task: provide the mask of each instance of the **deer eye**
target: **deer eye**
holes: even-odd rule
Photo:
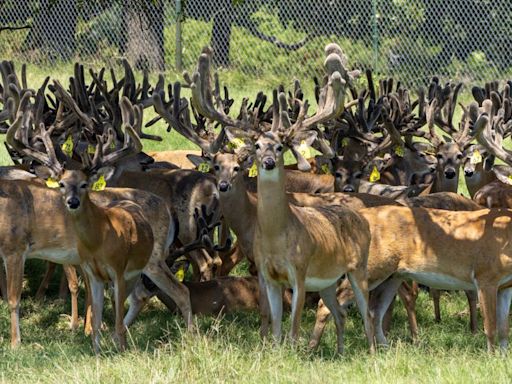
[[[65,187],[64,183],[60,182],[59,183],[59,188],[64,188]]]
[[[255,149],[258,150],[260,149],[260,147],[259,143],[256,143],[255,145]]]
[[[241,169],[240,168],[239,166],[235,166],[234,169],[235,172],[237,172]]]
[[[335,178],[341,178],[342,176],[340,172],[335,172]]]
[[[358,179],[360,179],[362,176],[362,172],[356,172],[355,174],[354,172],[354,177]]]
[[[80,184],[80,189],[86,189],[88,185],[88,184],[84,182],[85,183]]]
[[[443,159],[443,155],[442,154],[438,154],[437,153],[436,158],[440,160]]]
[[[457,156],[457,160],[458,158],[459,160],[463,158],[463,156],[460,152]]]
[[[215,171],[218,171],[220,169],[219,165],[214,165],[214,167],[213,167]]]
[[[282,145],[278,145],[276,149],[279,153],[280,152],[283,150],[283,146]]]

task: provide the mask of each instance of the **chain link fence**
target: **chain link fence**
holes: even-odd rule
[[[509,78],[512,73],[512,61],[508,55],[512,45],[512,2],[508,0],[329,0],[174,0],[83,1],[69,0],[0,0],[0,58],[34,62],[43,65],[53,65],[60,61],[80,61],[95,65],[115,65],[124,57],[138,67],[146,67],[154,71],[192,69],[202,48],[208,44],[214,48],[216,65],[253,78],[272,77],[287,79],[294,77],[302,79],[316,75],[321,67],[325,43],[337,41],[346,52],[351,66],[362,69],[371,68],[378,74],[396,77],[409,85],[423,83],[433,75],[470,82]]]

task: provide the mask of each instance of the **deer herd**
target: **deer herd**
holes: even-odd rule
[[[512,83],[493,82],[472,89],[473,101],[466,105],[457,101],[462,85],[432,79],[427,89],[411,91],[389,77],[375,84],[371,71],[348,71],[346,58],[338,44],[329,44],[325,49],[324,76],[315,80],[316,107],[311,108],[297,80],[288,91],[281,85],[269,97],[260,91],[253,101],[245,97],[236,118],[231,112],[234,102],[211,69],[212,49],[204,48],[193,75],[184,74],[184,83],[166,84],[162,75],[153,86],[145,72],[140,83],[125,60],[121,79],[111,70],[87,71],[77,63],[67,86],[47,78],[37,90],[28,87],[24,65],[19,76],[11,62],[0,62],[0,131],[5,134],[6,148],[15,165],[0,167],[1,255],[5,268],[0,270],[0,292],[10,311],[12,348],[20,344],[20,303],[26,258],[46,259],[49,268],[38,294],[42,295],[57,264],[62,264],[71,296],[71,328],[78,328],[78,269],[86,287],[85,333],[91,333],[94,351],[99,354],[105,283],[113,284],[114,336],[120,350],[126,349],[126,330],[154,294],[171,310],[178,309],[190,330],[195,314],[257,309],[261,316],[261,336],[282,340],[283,303],[291,309],[290,342],[297,343],[304,304],[319,305],[309,347],[317,347],[331,312],[337,329],[337,352],[342,352],[347,307],[354,301],[361,315],[370,353],[379,345],[386,345],[392,307],[397,294],[406,308],[412,339],[419,337],[415,309],[419,284],[428,287],[434,300],[436,321],[440,321],[440,290],[464,290],[469,300],[471,332],[478,332],[477,304],[481,308],[488,351],[494,351],[496,335],[501,349],[508,348],[509,309],[512,297],[512,210],[512,152],[503,147],[503,140],[512,133]],[[143,130],[160,121],[198,146],[196,151],[143,152],[143,140],[163,140]],[[234,276],[229,274],[242,259],[248,263],[251,276]],[[471,199],[456,194],[463,175]],[[144,110],[153,110],[152,119],[144,124]],[[182,88],[190,88],[191,98],[182,97]],[[129,299],[129,311],[125,314],[125,299]],[[193,271],[185,273],[189,262]]]

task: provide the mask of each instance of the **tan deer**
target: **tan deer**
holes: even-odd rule
[[[474,211],[483,209],[484,208],[469,199],[452,192],[439,192],[433,194],[408,198],[404,202],[408,207],[423,208],[431,208],[452,211]],[[368,262],[368,282],[373,294],[372,301],[372,309],[376,306],[380,305],[380,300],[383,290],[380,284],[391,276],[394,271],[394,266],[388,263],[387,259],[388,255],[387,251],[381,251],[387,246],[383,245],[380,247],[374,246],[370,246],[370,252]],[[416,282],[409,286],[402,283],[398,289],[399,296],[405,306],[407,312],[412,339],[417,341],[418,333],[418,329],[415,311],[418,291]],[[320,301],[316,316],[316,320],[313,333],[309,344],[311,348],[315,348],[319,343],[325,326],[329,317],[330,313],[327,307]],[[344,309],[353,301],[353,294],[347,281],[345,279],[338,288],[338,301]],[[386,343],[383,334],[379,334],[378,339],[380,343]],[[371,243],[379,243],[379,239]],[[363,208],[362,213],[367,212]],[[383,316],[385,311],[380,313]],[[478,321],[473,318],[473,322]],[[383,331],[387,327],[382,327]],[[371,225],[370,230],[374,229]],[[379,321],[383,322],[384,318]]]
[[[150,232],[146,229],[145,218],[142,222],[143,229],[151,243],[144,252],[149,251],[151,258],[145,271],[165,292],[175,298],[182,311],[189,327],[191,324],[190,302],[187,289],[178,282],[170,272],[164,262],[167,255],[168,246],[174,240],[176,229],[164,202],[156,196],[139,190],[117,190],[108,190],[103,193],[88,193],[85,201],[92,204],[101,211],[109,204],[115,204],[116,200],[122,205],[131,206],[126,200],[137,201],[145,210],[144,216],[151,219]],[[77,238],[73,231],[68,230],[72,225],[71,218],[66,212],[60,196],[50,189],[31,183],[30,188],[38,188],[45,192],[46,202],[39,204],[54,211],[53,217],[61,221],[63,225],[55,227],[62,229],[62,234],[53,238],[60,245],[52,245],[58,257],[52,257],[50,252],[36,249],[35,257],[40,257],[37,252],[47,252],[42,258],[56,261],[61,263],[66,261],[73,265],[80,262],[77,251]],[[26,146],[16,139],[17,132],[21,127],[22,116],[28,114],[26,110],[29,97],[24,97],[16,122],[10,127],[7,137],[7,142],[21,154],[29,158],[34,159],[54,169],[54,173],[62,172],[62,168],[57,161],[52,149],[53,145],[45,129],[41,126],[42,138],[49,153],[43,153]],[[135,133],[128,128],[127,132],[133,143],[133,148],[126,146],[119,151],[107,155],[107,161],[114,162],[140,148],[140,142]],[[66,172],[66,182],[71,191],[77,194],[86,192],[81,187],[87,186],[82,176],[78,171]],[[19,297],[22,275],[13,273],[8,269],[8,283],[13,290],[9,294],[10,300],[19,303]],[[12,257],[5,260],[6,264],[12,265],[12,271],[23,271],[23,258]],[[122,117],[127,124],[133,120],[133,110],[125,98],[122,105],[127,117]],[[67,204],[76,205],[77,196],[72,196]],[[122,316],[116,320],[116,331],[121,331],[119,324],[122,320]],[[18,337],[13,339],[14,344],[19,343],[19,328],[17,332]],[[99,345],[96,331],[95,348]],[[130,278],[137,280],[138,276],[134,274]],[[41,243],[38,247],[51,246]],[[14,318],[13,327],[17,326]],[[135,212],[136,218],[141,214]],[[99,154],[95,160],[101,159]],[[94,229],[101,230],[101,226]],[[69,255],[63,258],[62,254]]]

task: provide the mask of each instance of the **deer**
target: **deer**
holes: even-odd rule
[[[426,285],[438,288],[455,290],[460,289],[477,291],[481,305],[488,350],[493,352],[497,332],[500,347],[504,349],[508,346],[508,315],[511,297],[512,261],[510,257],[509,241],[512,216],[511,211],[500,209],[485,209],[469,212],[454,212],[417,208],[383,207],[364,209],[360,211],[369,223],[372,235],[379,234],[379,238],[388,240],[384,242],[373,242],[370,248],[370,255],[377,255],[383,258],[380,266],[389,266],[390,275],[382,288],[381,303],[375,308],[376,330],[377,339],[381,342],[385,342],[380,323],[387,306],[403,278],[411,278]],[[492,110],[492,101],[484,103],[484,112],[478,118],[472,117],[475,135],[478,141],[496,157],[510,161],[512,156],[498,144],[491,130],[493,124],[499,125],[501,119],[491,119],[487,113]],[[400,238],[395,237],[399,227],[401,231]],[[382,224],[381,218],[386,218],[386,225]]]
[[[170,272],[164,262],[167,256],[167,249],[174,240],[176,233],[176,227],[165,203],[156,196],[142,191],[117,189],[119,190],[108,190],[101,194],[93,192],[87,194],[87,202],[93,205],[100,210],[116,202],[131,207],[129,200],[136,201],[144,208],[145,214],[142,227],[147,239],[151,240],[151,246],[147,247],[151,257],[148,263],[144,263],[145,273],[153,279],[161,289],[174,298],[180,307],[187,323],[188,328],[192,326],[189,297],[187,289],[178,282]],[[17,133],[21,128],[23,116],[27,116],[30,112],[29,96],[23,98],[16,121],[9,129],[7,136],[7,141],[17,152],[46,165],[48,169],[38,170],[44,178],[44,173],[53,172],[53,177],[59,177],[56,173],[69,175],[69,183],[73,183],[75,192],[79,191],[77,183],[86,188],[86,183],[83,175],[78,171],[70,171],[66,173],[58,161],[48,132],[42,125],[40,129],[47,153],[40,152],[36,149],[28,147],[17,139]],[[140,150],[141,144],[135,132],[129,129],[129,124],[133,124],[134,116],[134,111],[127,99],[122,99],[123,120],[127,125],[127,137],[131,138],[124,147],[106,156],[106,161],[114,162],[134,151]],[[72,255],[70,264],[79,264],[80,260],[77,255],[77,238],[74,233],[64,230],[71,235],[60,239],[63,244],[63,249],[67,249],[65,244],[70,243],[66,252]],[[48,201],[47,206],[52,207],[58,206],[56,212],[60,212],[61,219],[68,224],[63,228],[72,227],[71,218],[65,211],[65,207],[59,194],[52,199],[45,196]],[[122,348],[124,343],[120,324],[123,320],[121,315],[116,321],[116,332],[121,332],[120,341]],[[99,346],[98,333],[96,328],[94,339],[95,351]],[[77,197],[73,196],[65,203],[75,206]],[[98,165],[101,158],[100,152],[97,147],[96,155],[94,160]],[[21,276],[17,279],[11,279],[13,287],[17,289],[14,284],[21,284]],[[147,225],[146,216],[151,219],[152,224]],[[96,300],[96,312],[98,315],[98,301]],[[131,279],[136,279],[138,275],[132,274]],[[18,263],[17,259],[12,258],[12,263]],[[43,187],[46,193],[50,191],[47,187]],[[99,295],[97,283],[95,294]],[[140,213],[135,212],[135,217],[139,217]],[[66,187],[59,186],[65,191]],[[53,216],[59,217],[59,213]],[[96,325],[99,323],[96,317]]]
[[[463,164],[464,176],[469,195],[473,198],[480,189],[496,180],[496,176],[492,169],[494,164],[494,156],[488,154],[486,150],[480,145],[476,144],[472,144],[465,150],[465,159]]]

